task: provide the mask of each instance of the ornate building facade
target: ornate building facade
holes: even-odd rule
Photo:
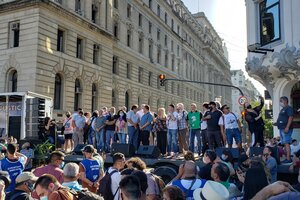
[[[249,51],[246,63],[246,68],[250,76],[252,76],[263,84],[269,92],[273,101],[273,114],[275,121],[280,110],[279,99],[282,96],[287,96],[290,100],[290,105],[294,108],[295,114],[294,124],[295,130],[294,138],[298,132],[299,134],[300,122],[300,115],[297,111],[300,107],[300,44],[300,26],[298,21],[300,17],[299,11],[300,7],[300,1],[296,0],[246,0],[247,15],[248,49]],[[276,127],[274,130],[276,136],[279,133]]]
[[[192,102],[201,103],[205,101],[213,100],[218,96],[222,96],[222,102],[231,105],[231,89],[211,86],[177,82],[169,82],[163,87],[159,85],[158,74],[166,74],[167,77],[230,84],[230,66],[224,55],[221,39],[203,13],[192,15],[180,0],[92,0],[88,1],[78,0],[23,0],[19,1],[3,0],[0,4],[0,92],[25,91],[33,91],[53,98],[54,117],[61,117],[66,110],[74,111],[79,107],[89,111],[105,106],[114,106],[118,108],[124,105],[130,108],[132,104],[146,103],[151,106],[151,110],[156,111],[158,107],[165,107],[171,103],[184,102],[187,106]]]

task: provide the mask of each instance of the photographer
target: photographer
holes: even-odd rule
[[[259,96],[260,101],[260,105],[253,108],[252,107],[248,102],[244,104],[246,113],[245,116],[246,121],[248,122],[249,130],[252,136],[252,146],[254,147],[258,145],[258,143],[260,147],[264,147],[264,135],[263,137],[264,129],[264,122],[262,118],[262,114],[261,111],[264,105],[264,101],[263,97]]]

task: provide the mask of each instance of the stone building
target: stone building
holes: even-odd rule
[[[182,102],[188,105],[192,102],[200,103],[211,100],[218,96],[222,96],[222,102],[231,105],[231,89],[211,86],[178,82],[169,82],[163,87],[159,85],[158,74],[164,74],[168,77],[231,84],[230,75],[230,65],[225,57],[221,39],[203,13],[192,15],[180,0],[32,0],[1,0],[0,8],[0,92],[23,91],[32,91],[54,98],[54,117],[61,117],[66,110],[74,111],[79,107],[89,111],[105,106],[114,106],[118,108],[124,105],[129,107],[133,104],[149,103],[154,112],[159,107],[164,107],[171,103]]]
[[[276,120],[280,111],[279,100],[280,96],[287,96],[290,100],[290,104],[294,109],[295,113],[294,122],[294,133],[293,137],[299,137],[300,127],[300,113],[296,111],[300,108],[300,44],[300,25],[298,21],[300,18],[299,8],[300,10],[300,1],[296,0],[246,0],[247,16],[248,49],[249,51],[246,63],[246,69],[250,75],[262,83],[267,89],[272,97],[273,105],[273,112],[274,120]],[[278,129],[274,128],[275,135],[278,135]]]

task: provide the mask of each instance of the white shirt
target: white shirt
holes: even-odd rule
[[[229,114],[224,114],[224,115],[220,117],[219,122],[218,124],[221,125],[225,125],[225,129],[233,129],[238,128],[237,117],[237,116],[232,113],[227,113]],[[225,120],[225,124],[224,122]]]
[[[116,192],[115,198],[114,196],[114,200],[118,200],[120,195],[119,183],[120,183],[122,177],[119,171],[117,172],[115,172],[111,177],[111,186],[112,194],[114,195]],[[115,170],[117,169],[111,167],[108,169],[108,173],[110,173]],[[117,189],[119,191],[116,193]]]
[[[201,122],[201,130],[203,130],[207,129],[207,122],[208,121],[204,120],[202,121]],[[207,111],[203,112],[205,113],[202,113],[203,117],[205,115]]]
[[[179,129],[178,128],[178,123],[177,125],[178,121],[178,114],[177,112],[173,112],[173,113],[169,113],[167,117],[167,125],[168,129],[175,130]],[[170,117],[171,114],[175,117],[175,120],[171,119],[171,115]]]
[[[291,151],[291,155],[292,155],[298,151],[299,149],[300,151],[300,143],[296,144],[298,145],[292,145],[294,144],[290,145]]]
[[[138,116],[140,121],[143,115],[144,115],[144,111],[142,109],[136,112],[138,113],[136,113]]]

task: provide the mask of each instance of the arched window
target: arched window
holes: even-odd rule
[[[60,75],[58,74],[56,74],[55,77],[54,95],[54,109],[61,109],[61,103],[62,97],[61,99],[62,93],[62,79]]]
[[[12,82],[11,87],[11,92],[17,92],[17,85],[18,79],[18,75],[16,70],[14,70],[11,75],[11,84]]]
[[[97,88],[95,83],[93,84],[92,85],[92,111],[96,110],[97,108]]]
[[[74,106],[74,110],[77,111],[80,106],[81,102],[81,92],[82,92],[80,80],[78,79],[76,79],[75,82],[75,91]]]
[[[128,110],[130,107],[130,96],[128,92],[129,91],[126,91],[125,96],[125,105]]]

